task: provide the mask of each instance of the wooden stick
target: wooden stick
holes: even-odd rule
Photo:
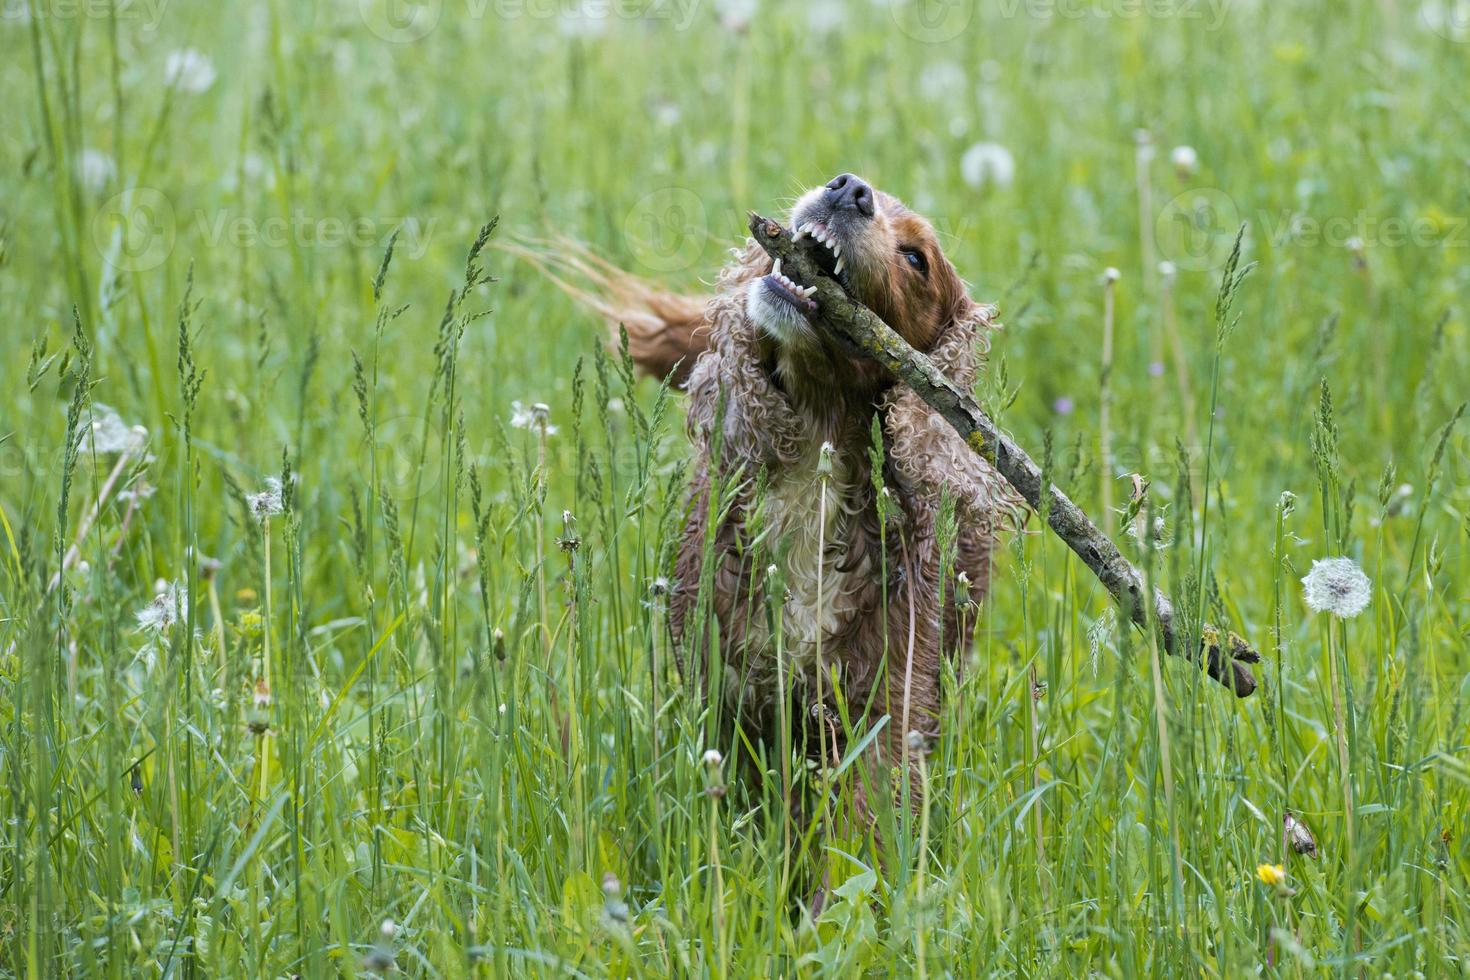
[[[802,285],[815,286],[813,318],[860,354],[873,359],[910,387],[1014,487],[1032,508],[1042,512],[1042,475],[1039,466],[986,416],[969,392],[959,387],[866,307],[850,298],[842,286],[823,273],[813,257],[777,222],[751,212],[749,226],[754,239],[769,255],[782,261],[782,272]],[[1151,626],[1142,575],[1121,553],[1116,545],[1056,485],[1046,484],[1046,523],[1087,565],[1136,625],[1146,630]],[[1166,652],[1203,661],[1210,676],[1241,698],[1250,695],[1258,686],[1249,665],[1260,661],[1259,655],[1241,636],[1206,625],[1201,629],[1203,650],[1184,650],[1175,606],[1163,590],[1152,589],[1153,618]]]

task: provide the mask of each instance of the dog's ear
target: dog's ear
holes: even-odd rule
[[[928,357],[940,370],[957,383],[968,387],[974,383],[980,365],[989,349],[989,334],[999,326],[994,319],[996,308],[990,304],[977,303],[966,294],[957,301],[949,323],[945,327],[928,353]]]
[[[954,429],[910,388],[900,383],[888,390],[882,405],[888,463],[900,484],[907,492],[937,499],[943,489],[953,495],[966,520],[977,523],[1006,520],[1018,526],[1024,521],[1025,505],[1020,497],[990,464],[972,451]],[[967,297],[928,354],[931,361],[954,382],[967,390],[972,386],[989,345],[989,332],[996,328],[994,306],[974,302]]]

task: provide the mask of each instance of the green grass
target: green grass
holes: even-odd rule
[[[930,41],[908,5],[853,3],[841,33],[814,36],[806,7],[766,4],[744,33],[723,25],[713,3],[571,39],[541,5],[439,3],[439,20],[386,20],[379,4],[33,4],[50,16],[0,18],[0,358],[8,365],[0,407],[0,972],[6,975],[347,976],[391,959],[408,975],[1109,975],[1453,975],[1466,970],[1470,532],[1470,421],[1447,431],[1470,377],[1470,120],[1463,111],[1470,36],[1425,22],[1454,3],[986,4],[961,35]],[[711,278],[745,221],[841,170],[856,170],[930,215],[975,295],[1005,305],[982,397],[1072,496],[1099,516],[1103,268],[1118,267],[1109,431],[1116,474],[1144,473],[1170,543],[1141,557],[1188,613],[1232,626],[1262,649],[1261,692],[1241,702],[1117,626],[1100,586],[1054,537],[1034,532],[1008,542],[927,769],[931,804],[918,816],[888,816],[882,856],[858,838],[786,821],[778,794],[703,763],[709,718],[677,678],[655,579],[667,571],[685,486],[681,403],[600,353],[601,326],[496,243],[555,230],[643,274],[689,289]],[[1346,622],[1308,612],[1299,580],[1316,558],[1352,556],[1374,581],[1368,611]],[[974,188],[960,177],[963,151],[984,139],[1014,153],[1015,182]],[[1251,273],[1222,332],[1214,307],[1225,255],[1240,222]],[[200,49],[219,77],[202,93],[164,85],[169,52]],[[148,436],[123,456],[84,436],[106,405]],[[192,600],[165,630],[138,628],[163,579]],[[1316,834],[1319,860],[1282,852],[1286,809]],[[514,401],[548,403],[555,434],[509,426]],[[835,895],[815,925],[800,910],[815,875],[828,873]],[[246,498],[283,479],[284,513],[256,521]],[[1134,130],[1154,137],[1142,205]],[[1197,148],[1197,172],[1176,174],[1170,148]],[[1281,892],[1255,878],[1261,863],[1286,866]]]

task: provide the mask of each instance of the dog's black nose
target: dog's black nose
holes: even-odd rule
[[[837,176],[826,185],[825,198],[828,204],[835,210],[855,210],[867,217],[872,217],[875,212],[875,200],[874,193],[870,185],[854,174],[845,173]]]

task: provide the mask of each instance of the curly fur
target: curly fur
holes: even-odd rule
[[[917,756],[939,732],[942,669],[967,643],[974,607],[988,590],[992,549],[1001,523],[1019,519],[1023,503],[999,475],[911,390],[808,327],[759,320],[769,298],[771,259],[749,242],[723,271],[704,310],[688,381],[688,430],[695,452],[688,522],[677,552],[669,620],[684,666],[714,694],[725,725],[742,725],[752,742],[775,739],[784,719],[812,757],[829,758],[843,750],[839,709],[859,728],[889,718],[865,760],[874,775],[907,762],[914,800],[918,800]],[[994,308],[972,302],[925,221],[882,193],[870,214],[853,216],[831,204],[842,178],[805,196],[793,211],[793,226],[815,214],[842,232],[848,287],[960,385],[972,386],[994,327]],[[939,526],[944,492],[954,501],[958,527],[952,564],[942,569]],[[886,470],[874,481],[869,455],[873,418],[881,419]],[[880,526],[878,493],[887,495],[889,524]],[[909,253],[917,249],[926,257],[924,269]]]

